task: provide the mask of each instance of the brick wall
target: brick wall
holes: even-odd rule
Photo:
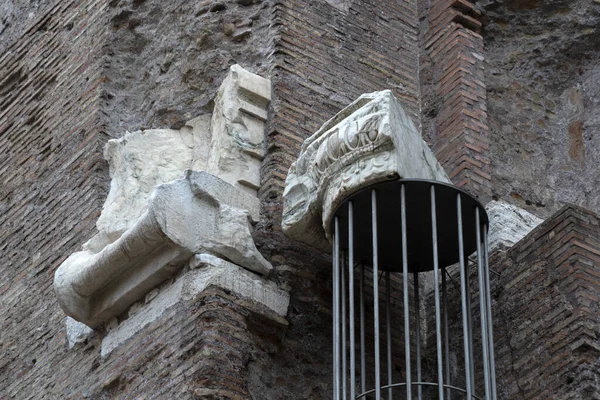
[[[100,148],[104,135],[102,121],[97,100],[101,82],[101,54],[105,24],[103,17],[104,1],[55,1],[42,13],[36,15],[37,21],[0,56],[0,251],[2,258],[0,284],[0,398],[24,398],[31,395],[42,397],[54,383],[52,375],[63,361],[58,357],[64,345],[62,327],[63,314],[56,304],[52,284],[54,269],[93,232],[106,188],[102,177],[106,171]]]
[[[139,101],[130,97],[131,87],[145,72],[128,71],[131,53],[139,50],[134,40],[155,29],[141,21],[156,10],[144,2],[109,3],[88,0],[84,2],[57,2],[35,18],[39,21],[19,37],[1,58],[0,168],[3,183],[0,194],[1,250],[5,262],[0,280],[1,318],[0,397],[67,398],[110,398],[124,393],[207,398],[327,398],[330,394],[330,266],[328,257],[289,240],[279,233],[280,197],[287,169],[296,156],[302,141],[341,108],[364,92],[393,88],[418,121],[416,4],[372,1],[342,11],[325,2],[307,5],[303,2],[275,2],[259,9],[270,11],[269,33],[243,47],[235,32],[248,24],[236,6],[215,7],[199,3],[196,17],[227,33],[226,19],[231,16],[234,31],[227,46],[234,57],[219,67],[224,71],[230,63],[246,59],[238,55],[255,46],[249,59],[258,61],[265,50],[263,37],[270,38],[270,70],[274,84],[274,103],[262,194],[265,218],[256,235],[263,251],[276,266],[272,279],[293,291],[289,317],[290,327],[281,343],[282,328],[261,320],[256,313],[234,304],[238,300],[226,293],[207,292],[208,299],[180,306],[176,314],[157,320],[104,360],[98,353],[103,332],[73,350],[67,350],[63,314],[56,303],[52,288],[53,274],[57,266],[91,236],[106,193],[107,171],[100,152],[108,136],[119,136],[114,127],[138,128],[129,121],[168,121],[176,124],[197,108],[201,113],[208,101],[189,102],[189,95],[157,118],[149,117],[144,109],[127,114],[124,107],[109,119],[104,113],[123,101]],[[215,69],[206,83],[183,82],[188,86],[213,87],[222,71]],[[149,85],[137,96],[147,98],[162,85]],[[152,57],[152,46],[145,44],[143,57]],[[217,36],[205,40],[217,46]],[[150,76],[160,70],[149,67]]]
[[[373,0],[345,2],[348,11],[324,1],[280,0],[273,2],[273,49],[270,73],[273,86],[272,108],[268,129],[267,156],[262,167],[262,186],[259,192],[262,201],[263,221],[258,225],[256,237],[261,249],[275,265],[274,280],[291,288],[291,303],[288,317],[290,325],[280,354],[272,359],[270,366],[261,364],[262,374],[257,379],[265,399],[293,398],[298,399],[331,399],[332,389],[331,351],[331,261],[327,256],[287,239],[281,230],[282,193],[288,168],[297,157],[304,140],[337,112],[362,94],[391,88],[406,108],[415,123],[419,126],[418,30],[416,1]],[[271,385],[273,372],[266,372],[269,368],[276,373],[280,385]]]
[[[499,254],[492,260],[491,268],[499,272],[500,276],[494,283],[494,323],[499,397],[510,399],[600,399],[600,386],[597,378],[600,350],[598,343],[600,328],[598,317],[600,302],[598,291],[600,284],[600,217],[592,212],[573,206],[567,206],[556,213],[505,254]]]
[[[119,70],[137,51],[134,46],[105,64],[108,53],[141,34],[152,37],[152,24],[141,29],[127,7],[138,8],[142,19],[156,16],[149,2],[119,3],[89,0],[51,3],[34,17],[38,20],[17,39],[12,40],[0,57],[0,253],[4,256],[0,284],[0,398],[111,398],[126,394],[186,398],[322,399],[331,397],[331,270],[329,257],[286,238],[280,231],[281,197],[287,170],[298,154],[302,142],[337,111],[364,92],[392,88],[418,125],[422,119],[428,140],[454,182],[486,200],[490,194],[489,162],[479,14],[469,1],[434,1],[432,6],[414,1],[313,2],[277,0],[252,9],[260,15],[255,21],[257,39],[243,45],[236,33],[248,26],[241,10],[227,2],[226,10],[201,1],[194,15],[220,34],[204,39],[216,47],[221,39],[229,41],[226,54],[210,53],[204,40],[196,50],[222,62],[214,71],[193,69],[179,91],[211,88],[232,62],[251,59],[273,79],[273,99],[268,131],[268,154],[263,164],[261,196],[264,214],[255,234],[261,250],[275,266],[270,278],[292,292],[287,328],[265,319],[237,297],[213,288],[150,325],[104,360],[99,353],[102,332],[73,350],[67,350],[62,311],[58,308],[52,288],[53,270],[91,235],[106,193],[107,173],[100,151],[108,136],[106,124],[118,129],[181,123],[189,112],[205,112],[211,100],[197,99],[189,93],[179,101],[166,91],[159,93],[161,100],[141,110],[136,107],[162,88],[160,75],[176,82],[183,70],[169,69],[166,55],[146,71],[160,82],[149,83],[134,101],[129,97],[136,82],[145,80],[143,70],[130,79]],[[593,317],[599,305],[594,293],[600,244],[597,217],[580,209],[566,208],[505,255],[492,259],[492,267],[502,273],[494,286],[498,371],[501,398],[569,398],[569,390],[577,390],[581,398],[598,398],[595,380],[597,323]],[[159,54],[146,44],[144,58],[153,59]],[[197,71],[211,78],[204,82],[193,79]],[[114,25],[125,10],[128,24]],[[397,373],[402,374],[402,352],[398,352]],[[418,29],[419,14],[424,18],[426,29]],[[116,111],[108,123],[105,110]],[[245,59],[243,51],[257,51]]]
[[[420,14],[424,22],[422,30],[421,81],[423,96],[423,105],[422,112],[424,136],[454,184],[465,188],[485,202],[491,199],[491,186],[489,146],[483,60],[483,40],[480,34],[481,26],[481,13],[470,0],[434,0],[429,6],[421,5]]]

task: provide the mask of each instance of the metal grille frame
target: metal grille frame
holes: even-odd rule
[[[454,393],[459,394],[459,398],[496,400],[496,394],[487,237],[489,222],[485,209],[475,198],[460,188],[434,181],[406,179],[379,183],[351,195],[337,208],[332,221],[333,247],[333,400],[414,398],[423,399],[423,387],[437,387],[437,399],[451,399]],[[464,355],[464,387],[458,387],[451,381],[448,315],[448,290],[446,268],[458,263],[460,273],[460,300],[462,315],[462,344]],[[433,293],[435,304],[435,322],[437,381],[425,383],[422,376],[420,293],[419,274],[433,270]],[[483,397],[477,394],[474,369],[473,326],[471,301],[474,291],[469,282],[467,256],[476,253],[481,338],[481,362],[483,366]],[[405,382],[392,382],[392,324],[404,327],[404,333]],[[365,275],[370,268],[372,276],[373,296],[373,371],[367,370],[366,337]],[[403,303],[403,325],[398,321],[391,321],[391,274],[401,275]],[[410,312],[409,278],[412,274],[413,284],[413,319]],[[385,360],[380,355],[381,335],[385,337]],[[387,382],[381,383],[381,368],[386,368]],[[379,306],[382,299],[385,306],[381,322]],[[380,281],[385,275],[385,290],[380,290]],[[374,382],[373,387],[367,388],[367,376]],[[358,268],[359,283],[355,285],[355,273]],[[411,346],[411,332],[414,339],[414,356]],[[357,297],[355,286],[359,288]]]

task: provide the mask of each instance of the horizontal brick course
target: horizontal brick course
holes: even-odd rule
[[[430,7],[423,9],[422,16],[428,24],[420,36],[423,49],[421,73],[422,77],[421,85],[431,85],[433,90],[425,93],[424,102],[432,104],[424,109],[428,112],[432,107],[436,114],[432,119],[433,130],[425,133],[427,140],[433,144],[432,149],[454,183],[486,201],[491,198],[491,186],[490,163],[486,148],[489,143],[488,135],[483,60],[481,56],[483,49],[483,40],[480,34],[481,23],[478,19],[481,15],[472,2],[467,0],[438,0],[431,3]],[[456,163],[457,154],[463,162]],[[425,127],[429,117],[425,113]],[[431,79],[430,83],[423,79]]]
[[[495,299],[494,306],[498,385],[501,398],[520,399],[548,399],[596,398],[600,396],[600,388],[594,380],[588,380],[586,376],[595,374],[599,366],[597,361],[600,350],[596,343],[600,333],[597,316],[600,311],[600,297],[597,289],[600,284],[600,218],[591,212],[572,206],[567,206],[539,226],[507,253],[494,259],[490,266],[501,274],[494,284]]]

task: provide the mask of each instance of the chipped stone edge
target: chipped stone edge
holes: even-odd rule
[[[95,331],[88,326],[68,316],[64,320],[66,331],[67,341],[69,349],[73,349],[77,344],[84,343],[89,340]]]
[[[172,316],[175,311],[173,307],[179,303],[192,300],[210,286],[215,286],[231,291],[242,298],[261,305],[276,315],[267,315],[272,318],[277,315],[279,323],[284,323],[290,299],[289,293],[279,289],[275,283],[267,280],[230,262],[208,254],[198,254],[191,259],[189,263],[191,270],[179,278],[171,285],[156,295],[148,302],[135,310],[129,318],[108,331],[101,343],[101,356],[104,358],[134,335],[159,318]]]
[[[488,238],[488,244],[489,252],[506,250],[512,247],[536,227],[544,221],[529,212],[519,207],[503,201],[492,201],[485,206],[489,218],[490,224]]]

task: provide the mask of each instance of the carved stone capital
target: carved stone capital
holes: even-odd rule
[[[415,178],[435,180],[450,183],[449,179],[411,120],[390,90],[363,95],[341,111],[304,142],[298,160],[290,167],[283,196],[284,204],[282,225],[284,232],[291,237],[323,250],[329,250],[331,236],[329,230],[331,219],[335,210],[347,196],[377,182],[401,178]]]

